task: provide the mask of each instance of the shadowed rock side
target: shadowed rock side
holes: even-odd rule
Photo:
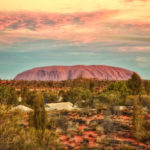
[[[95,65],[87,66],[81,65],[78,65],[74,66],[57,66],[41,67],[28,70],[17,75],[14,79],[17,80],[35,80],[46,81],[50,80],[57,81],[73,79],[77,78],[81,76],[84,78],[94,78],[104,80],[127,80],[130,78],[131,78],[133,72],[128,70],[116,67],[107,66],[101,65]]]

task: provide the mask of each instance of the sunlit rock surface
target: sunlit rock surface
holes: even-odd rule
[[[47,80],[59,81],[73,79],[83,76],[81,77],[85,78],[94,78],[104,80],[127,80],[130,78],[131,78],[133,72],[122,68],[108,66],[100,65],[93,65],[87,66],[81,65],[78,65],[74,66],[52,66],[35,68],[30,70],[25,71],[17,75],[14,79],[17,80],[28,80],[49,81]]]

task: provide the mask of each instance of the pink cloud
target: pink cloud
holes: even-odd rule
[[[112,16],[117,15],[119,11],[117,10],[101,10],[103,11],[95,12],[76,13],[68,14],[49,13],[45,13],[27,12],[1,12],[0,15],[0,30],[9,29],[22,29],[37,30],[45,28],[50,28],[54,26],[61,26],[71,24],[85,24],[89,22],[93,22],[97,20],[102,20]]]
[[[0,32],[1,34],[0,43],[10,44],[13,43],[17,43],[22,42],[27,40],[55,40],[71,42],[78,43],[86,43],[104,41],[109,42],[113,40],[122,40],[147,41],[149,40],[141,36],[146,36],[150,34],[150,22],[145,22],[134,20],[127,20],[123,21],[121,20],[113,19],[113,17],[121,13],[119,10],[102,10],[97,12],[74,13],[68,14],[51,13],[33,12],[0,12]]]

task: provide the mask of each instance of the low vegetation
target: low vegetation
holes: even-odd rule
[[[118,149],[123,150],[137,149],[149,149],[150,135],[150,81],[143,81],[135,72],[128,81],[101,81],[94,79],[84,79],[81,77],[74,80],[55,82],[51,81],[47,82],[35,81],[7,81],[0,85],[0,141],[0,150],[7,150],[14,149],[18,150],[22,149],[25,150],[29,149],[32,150],[65,149],[97,149]],[[45,110],[45,103],[58,103],[60,102],[71,102],[76,107],[80,108],[79,110],[65,111],[57,111],[55,110],[47,112]],[[12,111],[12,108],[20,104],[21,104],[33,109],[35,111],[28,113],[17,111]]]

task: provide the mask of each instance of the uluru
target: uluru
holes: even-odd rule
[[[30,70],[25,71],[17,75],[14,79],[17,80],[25,80],[29,81],[33,80],[42,81],[50,81],[48,80],[59,81],[66,80],[75,79],[81,76],[84,78],[93,78],[103,80],[127,80],[132,77],[133,72],[129,70],[117,67],[108,66],[102,65],[77,65],[73,66],[51,66],[34,68]]]

